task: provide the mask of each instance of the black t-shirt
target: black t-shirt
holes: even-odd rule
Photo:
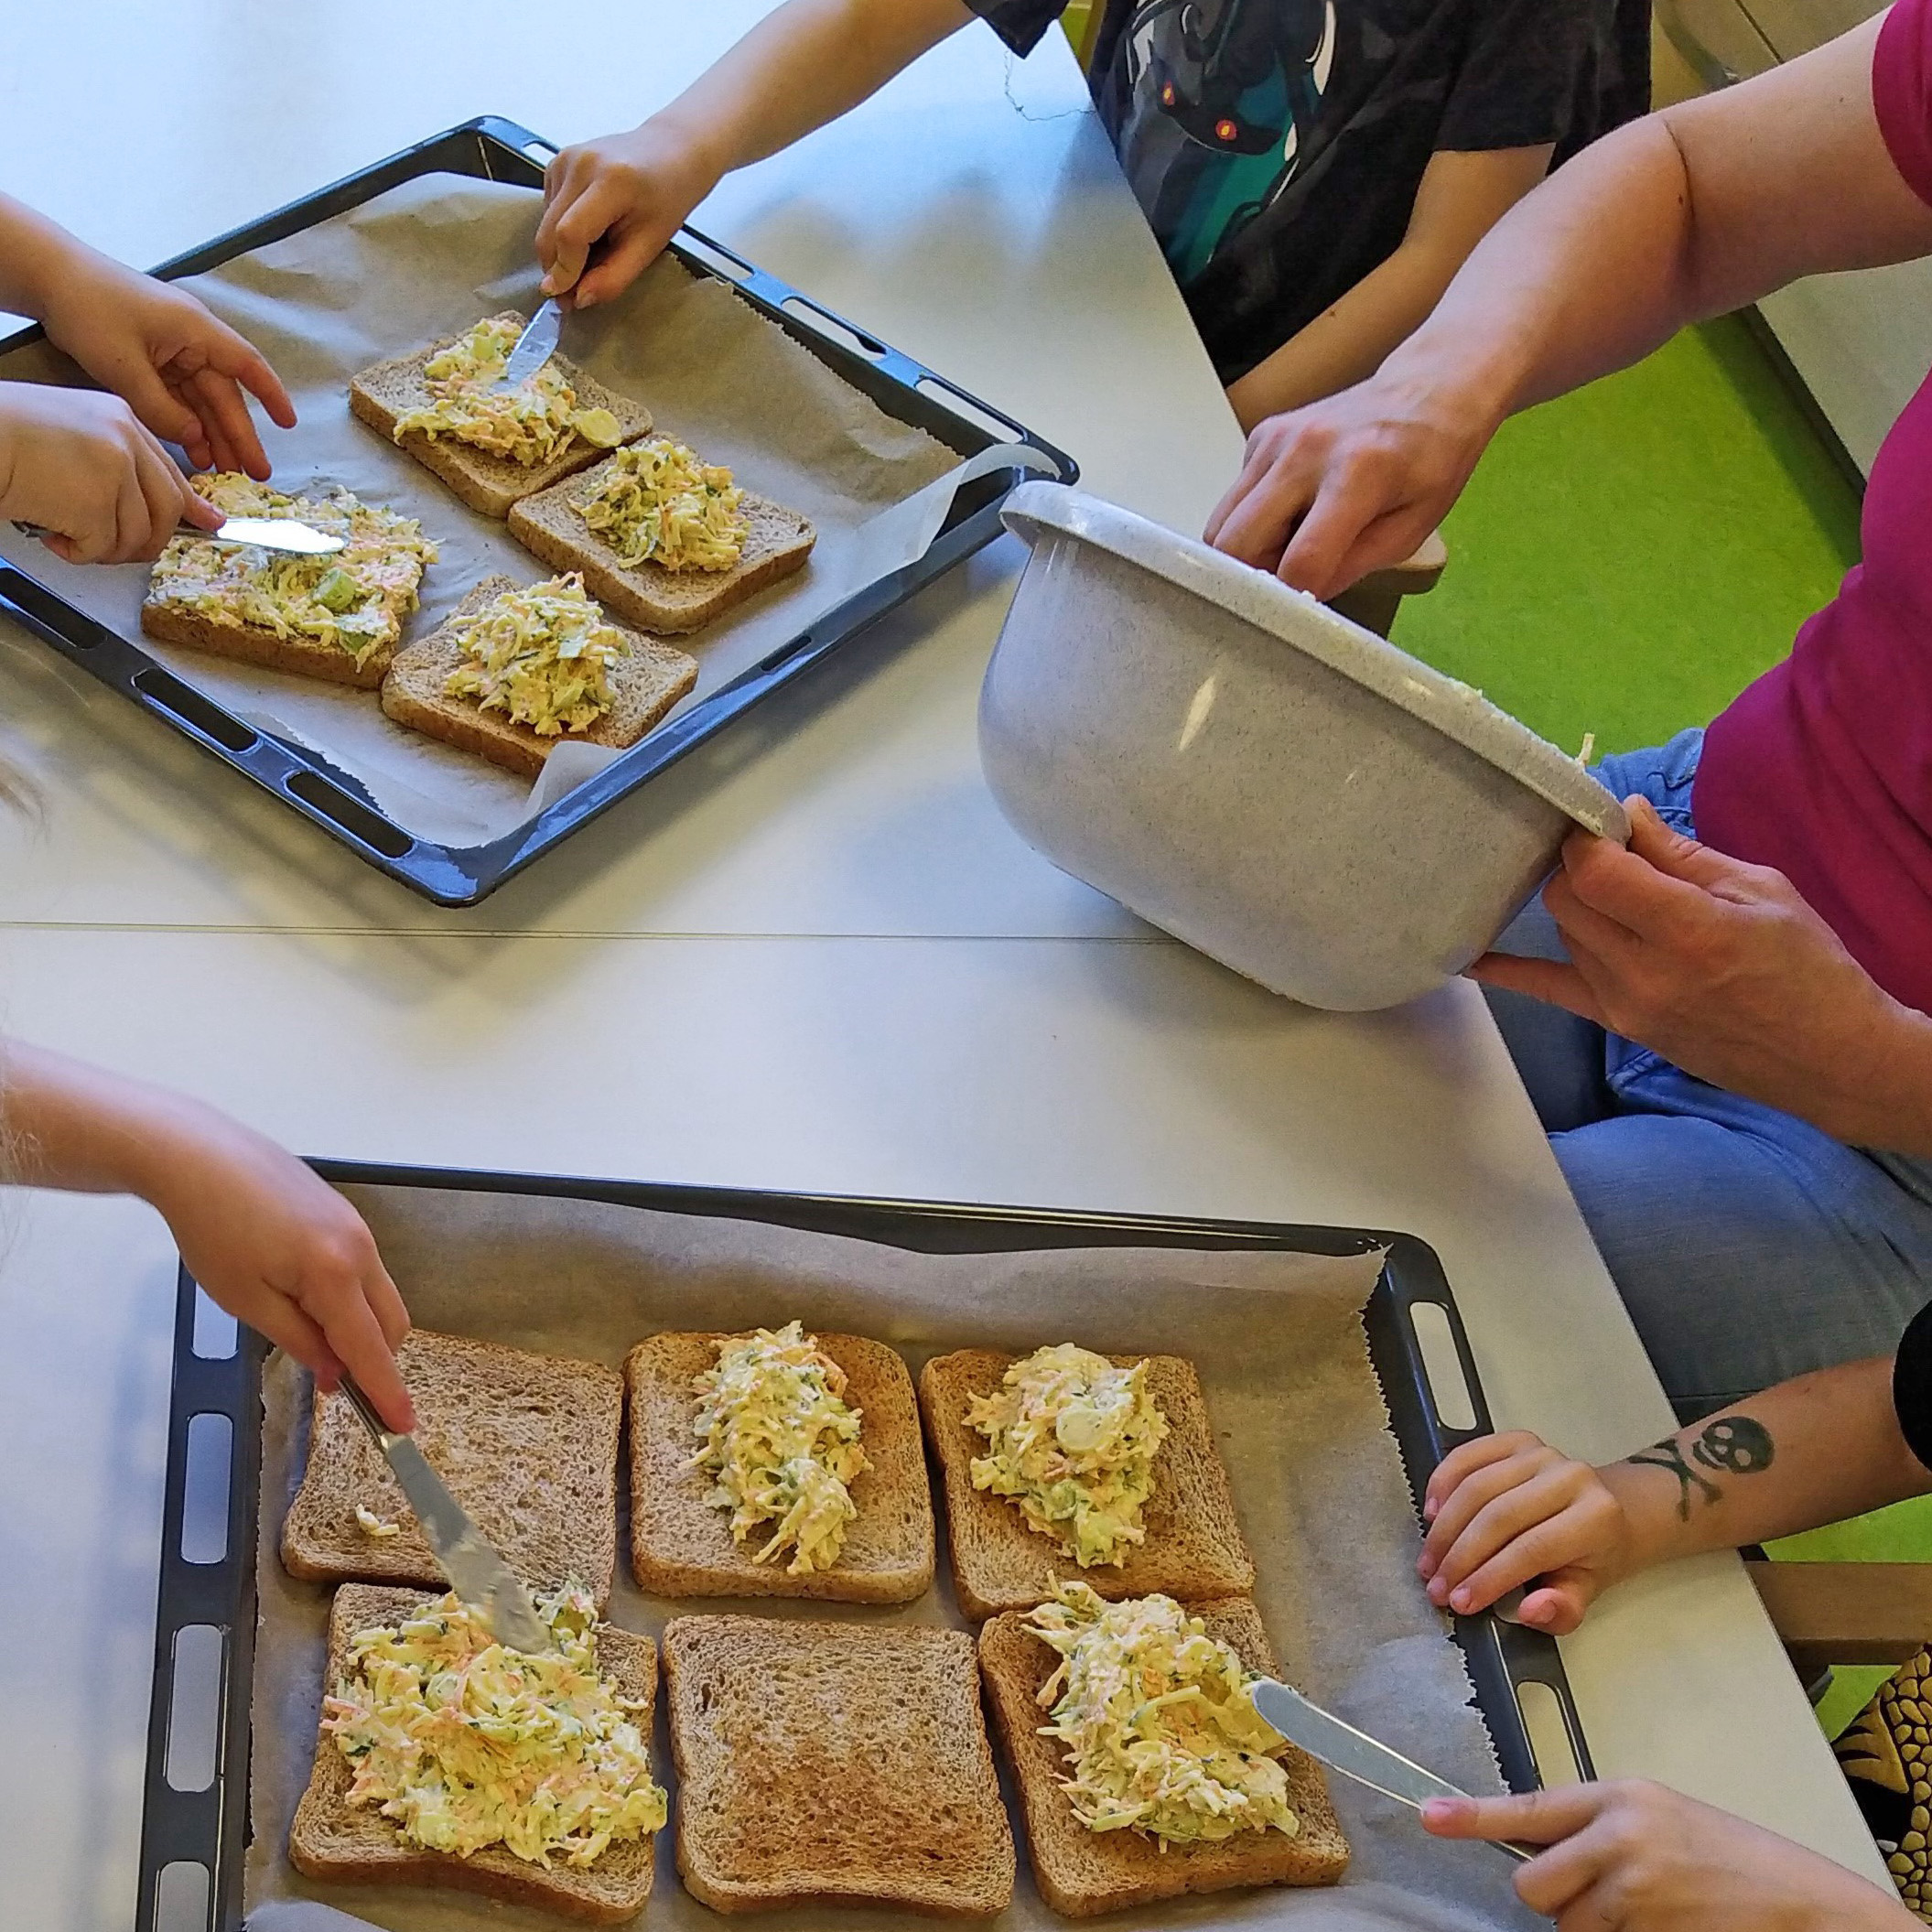
[[[1225,383],[1246,373],[1376,267],[1401,242],[1424,168],[1436,151],[1483,151],[1555,143],[1559,158],[1647,107],[1649,0],[1106,0],[1090,74],[1098,110]],[[1064,0],[967,0],[1012,49],[1025,54],[1063,9]]]
[[[1932,1304],[1916,1315],[1901,1340],[1894,1364],[1893,1378],[1894,1401],[1902,1433],[1915,1458],[1932,1470]]]

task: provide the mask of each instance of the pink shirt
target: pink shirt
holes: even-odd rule
[[[1903,410],[1873,461],[1862,513],[1862,563],[1847,573],[1836,598],[1800,628],[1790,657],[1758,679],[1709,728],[1691,802],[1698,836],[1723,852],[1783,870],[1880,985],[1908,1006],[1932,1011],[1932,377]],[[1932,205],[1932,0],[1898,0],[1877,39],[1872,82],[1879,126],[1902,178]]]

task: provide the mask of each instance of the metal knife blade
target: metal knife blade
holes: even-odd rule
[[[1264,1678],[1249,1686],[1253,1702],[1267,1722],[1303,1751],[1347,1776],[1418,1810],[1429,1798],[1465,1797],[1468,1794],[1317,1706],[1290,1686]],[[1506,1841],[1487,1841],[1514,1861],[1527,1861],[1536,1852]]]
[[[516,387],[542,368],[556,351],[564,315],[555,297],[545,299],[521,334],[507,361],[502,374],[492,387],[499,390]]]
[[[229,518],[216,530],[210,531],[184,523],[177,526],[178,534],[215,542],[254,545],[292,554],[319,556],[336,553],[344,547],[344,538],[326,534],[296,520]],[[29,537],[43,538],[50,534],[44,526],[17,521],[14,528]]]
[[[346,1375],[340,1387],[383,1451],[455,1593],[482,1615],[500,1643],[528,1654],[556,1649],[554,1634],[537,1614],[525,1587],[478,1529],[423,1454],[413,1436],[390,1432],[362,1390]]]

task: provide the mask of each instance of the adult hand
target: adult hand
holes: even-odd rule
[[[148,430],[184,448],[194,468],[240,470],[264,480],[271,469],[242,391],[253,393],[276,424],[286,429],[297,422],[293,405],[273,369],[255,349],[185,290],[153,279],[90,249],[76,248],[47,289],[43,317],[49,337],[103,386],[124,398]]]
[[[1208,543],[1319,598],[1333,597],[1369,572],[1400,562],[1414,553],[1453,503],[1495,430],[1497,418],[1456,387],[1385,372],[1313,405],[1264,420],[1248,437],[1243,469],[1206,523]]]
[[[1567,964],[1489,953],[1469,968],[1473,977],[1557,1004],[1644,1044],[1700,1079],[1794,1114],[1848,1142],[1914,1151],[1932,1132],[1923,1080],[1904,1077],[1932,1047],[1932,1022],[1903,1007],[1877,986],[1780,872],[1727,857],[1668,828],[1646,799],[1626,800],[1633,827],[1629,847],[1581,832],[1572,834],[1543,896],[1571,956]]]
[[[1892,1894],[1779,1836],[1651,1782],[1575,1785],[1518,1797],[1430,1800],[1422,1810],[1424,1828],[1441,1838],[1506,1840],[1551,1848],[1521,1868],[1514,1880],[1518,1897],[1565,1932],[1911,1932],[1919,1923]]]
[[[156,1137],[157,1154],[140,1189],[167,1221],[186,1268],[214,1301],[311,1368],[324,1388],[335,1387],[346,1365],[393,1429],[412,1429],[415,1414],[394,1355],[411,1326],[406,1311],[366,1225],[351,1203],[293,1155],[223,1114],[178,1096],[168,1096],[167,1131]]]
[[[694,208],[716,184],[718,173],[691,141],[658,122],[647,122],[637,129],[565,148],[545,170],[545,210],[534,240],[545,295],[565,298],[564,306],[580,308],[616,298],[660,254]]]
[[[1418,1566],[1432,1603],[1471,1615],[1535,1578],[1541,1580],[1521,1601],[1520,1621],[1557,1635],[1573,1632],[1598,1594],[1634,1568],[1632,1528],[1622,1502],[1593,1467],[1564,1456],[1531,1433],[1518,1431],[1473,1439],[1452,1451],[1431,1473],[1422,1510],[1428,1530]]]
[[[183,519],[210,529],[220,526],[221,513],[192,490],[168,454],[121,399],[97,392],[25,383],[0,383],[0,516],[38,524],[51,533],[47,546],[71,563],[118,563],[156,558]]]

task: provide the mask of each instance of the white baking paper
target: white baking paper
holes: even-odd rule
[[[924,554],[960,482],[992,467],[1047,468],[1033,451],[988,452],[966,463],[935,438],[889,416],[721,284],[664,258],[619,302],[567,319],[561,351],[608,385],[650,406],[658,426],[730,467],[744,486],[804,513],[817,529],[817,545],[805,569],[678,644],[697,658],[701,676],[687,707],[750,668],[846,596]],[[494,521],[468,511],[433,476],[348,412],[347,384],[355,372],[510,307],[531,312],[540,298],[532,241],[541,201],[535,191],[437,174],[397,188],[356,210],[189,280],[185,284],[265,352],[289,387],[301,420],[296,431],[264,433],[278,486],[296,491],[330,480],[419,520],[442,548],[405,640],[433,630],[480,578],[499,570],[527,582],[550,575]],[[389,722],[374,696],[140,638],[138,618],[148,567],[73,567],[0,523],[0,554],[263,731],[311,750],[412,836],[461,847],[504,835],[610,761],[593,746],[566,748],[534,793],[527,781]],[[54,352],[38,346],[0,363],[4,377],[71,382],[77,373]]]
[[[930,1354],[972,1344],[1020,1351],[1069,1338],[1104,1351],[1185,1354],[1199,1368],[1258,1573],[1257,1598],[1284,1671],[1312,1696],[1470,1790],[1501,1788],[1460,1653],[1417,1582],[1414,1513],[1358,1318],[1377,1273],[1377,1258],[1120,1249],[939,1257],[787,1229],[535,1196],[376,1188],[353,1190],[419,1324],[618,1365],[634,1342],[659,1329],[735,1329],[791,1320],[887,1340],[916,1368]],[[275,1549],[306,1443],[307,1378],[278,1356],[266,1377],[250,1851],[245,1899],[257,1932],[308,1932],[266,1908],[283,1900],[317,1900],[392,1932],[456,1932],[483,1923],[518,1932],[556,1926],[545,1915],[431,1891],[313,1885],[286,1862],[286,1831],[315,1751],[329,1592],[286,1576]],[[1342,1928],[1524,1928],[1538,1923],[1513,1900],[1510,1865],[1491,1848],[1428,1840],[1405,1808],[1333,1777],[1330,1784],[1355,1855],[1348,1879],[1335,1890],[1232,1892],[1125,1913],[1110,1923],[1139,1927]],[[643,1596],[628,1576],[626,1526],[610,1619],[657,1636],[671,1615],[729,1606],[760,1614],[964,1625],[944,1577],[921,1603],[889,1610],[780,1600],[675,1602]],[[715,1931],[720,1921],[679,1885],[666,1829],[644,1925],[675,1932]],[[762,1916],[774,1932],[907,1932],[923,1921],[891,1912],[798,1909]],[[1018,1828],[1021,1871],[1014,1905],[995,1923],[1030,1932],[1061,1924],[1033,1891]],[[662,1715],[653,1759],[677,1802]]]

